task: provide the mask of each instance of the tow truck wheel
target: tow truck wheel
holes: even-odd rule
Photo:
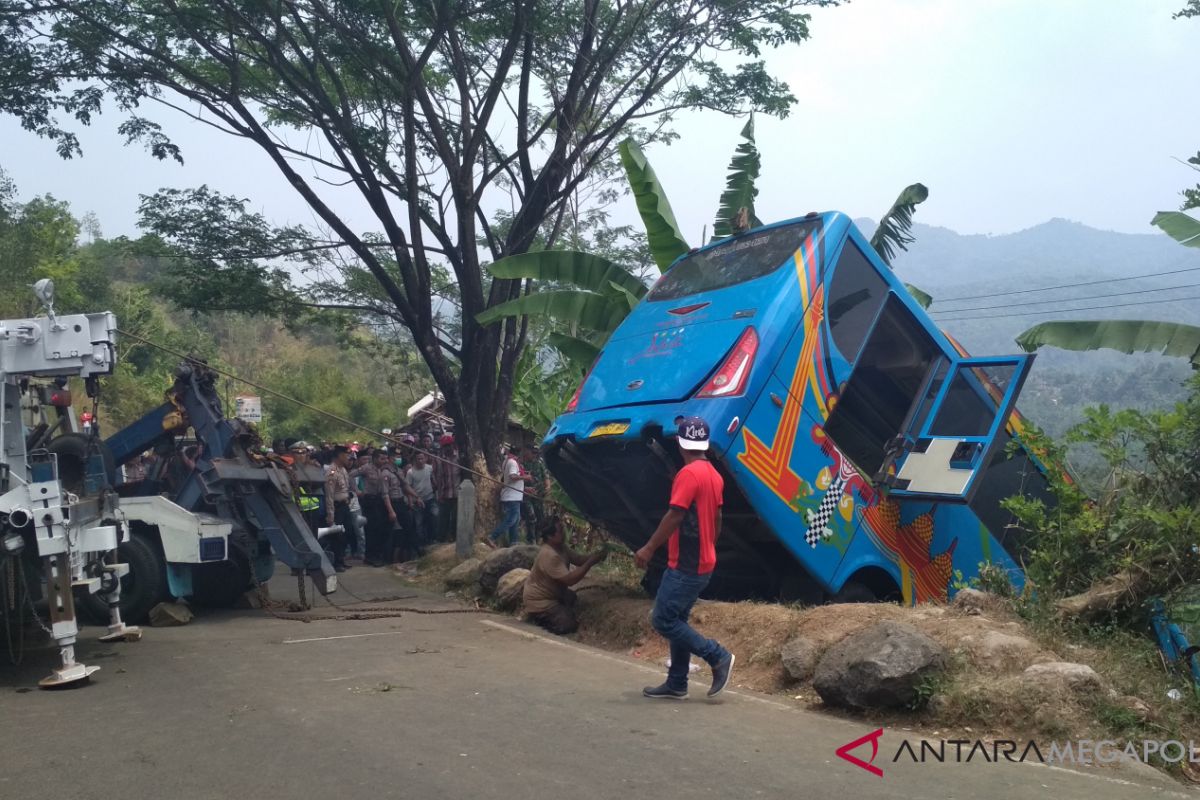
[[[115,462],[111,451],[103,441],[90,441],[88,437],[79,433],[65,433],[50,441],[46,449],[56,455],[60,481],[64,489],[80,495],[84,494],[87,465],[89,450],[99,454],[109,484],[113,485],[116,473]]]
[[[250,560],[240,548],[230,546],[228,560],[198,565],[192,569],[193,591],[192,598],[197,604],[212,608],[230,608],[251,587]]]
[[[150,610],[166,596],[166,571],[165,562],[158,548],[146,538],[135,534],[118,546],[119,562],[129,565],[129,572],[121,580],[120,608],[122,620],[131,625],[147,622]],[[97,624],[109,624],[109,610],[104,600],[98,594],[88,594],[79,598],[80,605],[89,619]]]

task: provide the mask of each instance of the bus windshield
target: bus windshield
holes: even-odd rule
[[[788,225],[752,232],[706,250],[689,255],[680,261],[663,276],[647,296],[648,301],[674,300],[690,295],[724,288],[762,277],[776,270],[790,258],[808,236],[818,230],[820,219],[812,219]]]

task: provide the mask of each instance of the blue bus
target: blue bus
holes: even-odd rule
[[[890,600],[905,603],[945,600],[989,563],[1007,572],[1015,587],[1023,586],[1021,535],[1000,501],[1015,494],[1046,498],[1049,488],[1035,457],[1018,445],[1021,421],[1013,408],[1034,356],[969,357],[941,332],[845,214],[830,212],[780,222],[716,242],[679,258],[612,335],[543,443],[547,467],[582,511],[633,549],[645,544],[666,509],[670,483],[680,461],[672,439],[678,416],[702,416],[713,430],[710,457],[725,479],[724,526],[709,596],[781,598],[806,602]],[[664,565],[662,552],[647,574],[646,587],[652,591]]]

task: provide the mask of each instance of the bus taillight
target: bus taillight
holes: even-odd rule
[[[722,365],[696,396],[700,398],[716,398],[734,396],[742,393],[746,386],[759,342],[755,329],[751,327],[747,327]]]

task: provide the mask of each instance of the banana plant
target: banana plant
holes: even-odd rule
[[[916,206],[928,198],[928,190],[922,183],[915,183],[905,188],[891,207],[880,220],[877,228],[870,241],[872,247],[889,268],[898,248],[907,252],[907,245],[915,241],[911,231]],[[904,286],[923,308],[928,308],[933,299],[931,295],[906,282]]]
[[[1194,370],[1200,368],[1200,327],[1179,323],[1148,320],[1078,320],[1044,322],[1028,329],[1018,336],[1016,342],[1025,352],[1032,352],[1043,346],[1052,346],[1075,351],[1090,351],[1100,349],[1113,349],[1124,353],[1147,352],[1159,352],[1165,355],[1188,358]],[[1184,246],[1200,248],[1200,221],[1182,212],[1159,212],[1150,222]]]
[[[725,190],[721,196],[719,208],[714,222],[712,242],[737,233],[734,227],[734,222],[744,208],[749,228],[758,227],[763,224],[754,214],[754,200],[758,192],[755,184],[760,172],[760,156],[755,143],[753,114],[740,133],[744,141],[736,149],[728,171]]]

